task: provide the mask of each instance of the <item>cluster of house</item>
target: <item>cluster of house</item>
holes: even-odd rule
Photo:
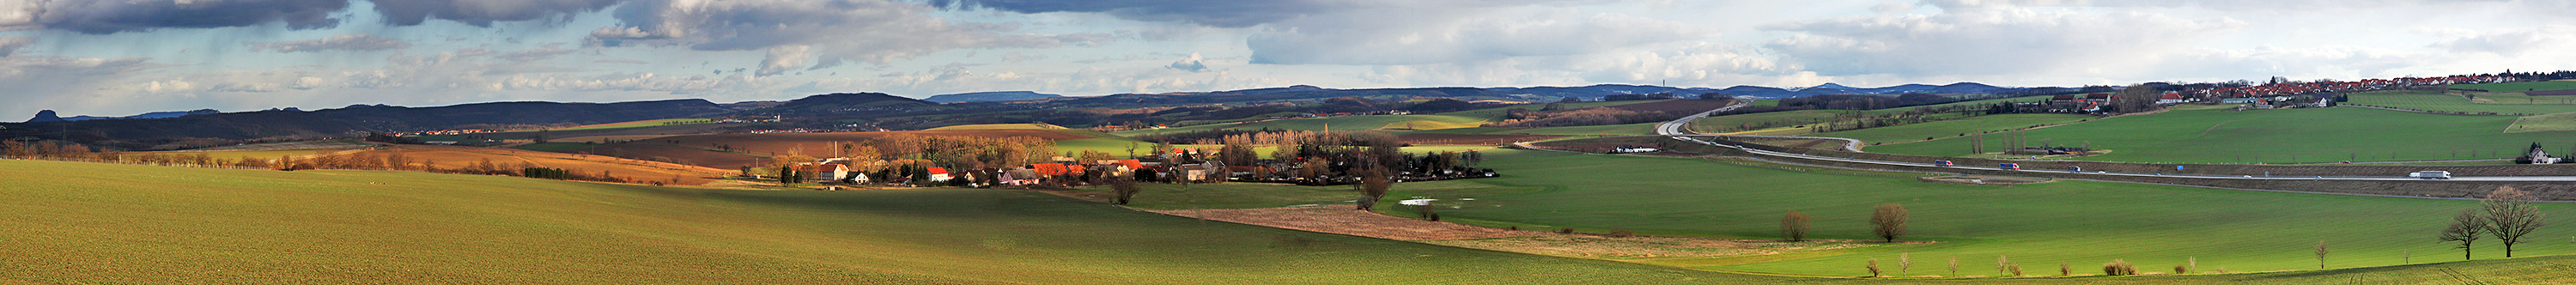
[[[2476,84],[2510,82],[2515,79],[2511,77],[2455,75],[2443,77],[2409,77],[2385,79],[2367,79],[2359,81],[2329,81],[2294,83],[2277,83],[2254,86],[2214,88],[2191,90],[2193,97],[2208,98],[2252,98],[2293,95],[2389,90],[2409,87],[2460,84]]]
[[[764,123],[777,122],[781,120],[782,116],[773,115],[767,116],[731,117],[714,119],[712,123],[723,124],[758,123]]]
[[[2514,159],[2514,162],[2522,164],[2554,164],[2564,162],[2569,162],[2567,157],[2554,157],[2547,154],[2543,149],[2541,145],[2535,142],[2530,146],[2525,155]]]
[[[398,136],[419,136],[442,135],[458,135],[501,132],[499,130],[477,129],[458,129],[454,130],[439,130],[412,132],[401,133],[395,134]]]
[[[1091,175],[1132,175],[1136,170],[1159,169],[1137,159],[1105,160],[1079,162],[1067,157],[1057,157],[1053,162],[1034,164],[1016,167],[975,169],[953,169],[946,167],[928,167],[921,170],[928,173],[919,177],[904,175],[870,175],[856,171],[855,163],[885,163],[881,161],[859,162],[841,158],[827,158],[814,162],[792,166],[791,170],[805,174],[806,182],[833,184],[871,184],[916,185],[947,184],[954,180],[962,180],[974,186],[1005,185],[1035,185],[1044,183],[1073,184],[1063,180],[1080,180]]]
[[[2335,100],[2335,94],[2308,94],[2310,95],[2254,97],[2228,98],[2220,99],[2218,103],[2227,104],[2247,104],[2239,107],[2240,110],[2247,109],[2280,109],[2333,107]]]
[[[1149,155],[1144,159],[1121,159],[1083,160],[1067,157],[1055,157],[1051,162],[999,168],[957,169],[946,167],[927,167],[925,176],[879,174],[874,176],[856,171],[855,163],[885,163],[881,161],[859,162],[835,157],[793,166],[792,170],[804,173],[808,183],[847,184],[929,185],[955,184],[954,180],[963,180],[966,185],[978,187],[1001,185],[1023,186],[1040,185],[1078,186],[1091,185],[1105,177],[1133,177],[1146,181],[1187,181],[1210,182],[1224,181],[1290,183],[1309,185],[1333,185],[1357,183],[1361,178],[1346,174],[1309,178],[1296,175],[1304,166],[1301,160],[1308,158],[1261,160],[1251,165],[1228,165],[1211,159],[1217,152],[1178,147],[1166,153]],[[1395,181],[1426,181],[1496,177],[1497,173],[1489,169],[1462,167],[1416,171],[1400,171],[1394,174]],[[1160,163],[1166,156],[1181,163]]]

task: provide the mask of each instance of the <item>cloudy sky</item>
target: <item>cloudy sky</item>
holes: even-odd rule
[[[312,109],[379,103],[411,106],[526,100],[597,102],[689,98],[718,101],[781,100],[829,92],[881,92],[914,97],[963,92],[1024,90],[1071,95],[1223,90],[1307,84],[1334,88],[1625,84],[1810,86],[1830,82],[1860,86],[1971,81],[2010,86],[2064,86],[2162,81],[2217,81],[2285,76],[2303,81],[2576,68],[2576,0],[2456,1],[2360,0],[2254,1],[1818,1],[1288,0],[1251,1],[1123,0],[0,0],[0,117],[14,122],[45,108],[71,115],[123,116],[143,112],[208,108],[235,112],[288,106]]]

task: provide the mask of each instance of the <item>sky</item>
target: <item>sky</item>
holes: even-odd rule
[[[203,109],[246,111],[285,107],[319,109],[358,104],[430,106],[503,101],[605,102],[697,98],[723,103],[791,99],[822,93],[879,92],[910,97],[981,91],[1031,91],[1075,96],[1225,90],[1304,85],[1338,88],[1651,84],[1685,87],[1942,84],[1967,81],[2006,86],[2068,86],[2268,79],[2318,80],[2576,69],[2576,0],[2435,1],[2421,0],[2152,1],[1940,0],[1927,1],[1319,0],[1212,1],[1170,0],[0,0],[0,103],[0,119],[19,119],[46,108],[71,115],[124,116],[146,112]]]

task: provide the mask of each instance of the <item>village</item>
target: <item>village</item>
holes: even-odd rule
[[[1135,158],[1115,158],[1095,152],[1072,156],[1055,156],[1036,163],[998,167],[966,167],[915,160],[880,160],[843,157],[818,158],[805,162],[782,163],[769,167],[743,167],[739,179],[776,182],[793,185],[811,184],[830,191],[850,187],[933,187],[944,186],[975,187],[1017,186],[1028,187],[1073,187],[1107,185],[1124,181],[1162,183],[1220,183],[1235,182],[1289,184],[1311,186],[1347,185],[1361,182],[1376,169],[1393,169],[1384,175],[1395,182],[1431,181],[1500,177],[1495,170],[1475,167],[1483,155],[1475,151],[1439,152],[1421,154],[1363,151],[1359,148],[1334,148],[1307,146],[1296,155],[1282,159],[1257,159],[1248,147],[1224,147],[1212,149],[1176,147]],[[1236,155],[1230,155],[1222,149],[1235,149]]]

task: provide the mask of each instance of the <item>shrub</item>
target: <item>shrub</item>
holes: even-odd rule
[[[1566,234],[1570,234],[1574,233],[1575,230],[1571,228],[1560,228],[1557,233]]]
[[[1877,259],[1873,258],[1869,259],[1866,268],[1869,272],[1869,277],[1875,277],[1883,275],[1883,273],[1881,269],[1878,265]]]
[[[2105,275],[2114,276],[2135,275],[2136,271],[2134,265],[2124,260],[2116,260],[2105,264],[2103,268]]]

